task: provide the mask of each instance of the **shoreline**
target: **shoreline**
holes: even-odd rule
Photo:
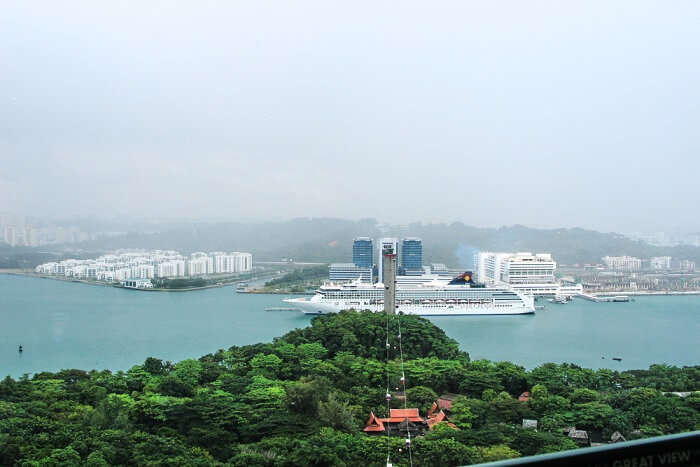
[[[159,288],[143,289],[124,287],[118,284],[90,280],[66,278],[58,276],[38,274],[29,269],[17,269],[7,268],[5,269],[0,269],[0,275],[10,275],[44,279],[106,287],[111,287],[130,290],[152,292],[183,292],[201,290],[230,286],[242,280],[247,280],[238,278],[221,283],[211,284],[198,287],[178,288],[180,289],[168,288]],[[688,291],[630,291],[598,292],[590,293],[590,295],[602,297],[609,297],[622,295],[631,296],[696,296],[700,295],[700,290],[692,290]],[[309,292],[271,291],[264,291],[257,289],[246,289],[242,290],[236,290],[237,293],[256,294],[285,295],[309,295]]]
[[[89,285],[107,287],[144,292],[183,292],[201,290],[230,286],[241,280],[236,279],[229,282],[205,285],[205,286],[174,289],[175,288],[149,288],[151,289],[124,287],[115,283],[104,282],[80,279],[64,278],[65,277],[38,274],[27,270],[17,269],[0,269],[0,274],[19,276],[60,281],[65,282],[77,283]]]
[[[629,296],[672,296],[695,295],[700,295],[700,290],[694,290],[692,291],[641,291],[619,292],[605,292],[593,293],[590,295],[605,297],[624,295]]]
[[[298,292],[276,291],[266,291],[255,289],[251,290],[237,290],[237,293],[251,294],[274,295],[313,295],[313,292]]]

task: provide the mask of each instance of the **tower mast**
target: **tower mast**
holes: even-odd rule
[[[383,244],[382,255],[384,278],[384,311],[388,314],[392,314],[396,313],[396,279],[397,257],[397,253],[394,249],[393,245],[387,244]]]

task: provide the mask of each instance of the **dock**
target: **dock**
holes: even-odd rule
[[[587,300],[599,303],[606,302],[630,302],[630,297],[625,295],[609,296],[600,296],[589,294],[581,294],[577,297]]]

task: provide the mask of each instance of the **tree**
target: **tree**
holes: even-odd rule
[[[168,396],[183,397],[190,397],[194,395],[195,384],[191,384],[191,381],[186,382],[182,380],[174,374],[169,374],[162,378],[157,386],[157,392]]]
[[[277,377],[282,361],[276,354],[263,354],[258,354],[250,360],[250,366],[251,368],[250,375],[261,375],[269,378],[273,378]]]
[[[95,411],[90,414],[90,424],[101,429],[113,428],[122,429],[128,428],[130,424],[129,419],[129,412],[135,407],[135,401],[131,396],[124,394],[110,394],[100,402]]]
[[[483,401],[490,402],[494,400],[496,398],[497,394],[495,390],[490,388],[484,390],[481,397]]]
[[[424,413],[428,411],[434,402],[438,401],[438,396],[436,392],[430,388],[425,386],[414,386],[407,389],[406,394],[407,400],[410,405],[418,408],[421,413]]]
[[[152,357],[148,357],[145,361],[143,365],[144,370],[153,375],[160,375],[164,373],[164,368],[163,361],[159,359]]]
[[[509,459],[520,457],[520,453],[516,450],[512,449],[506,445],[494,445],[496,446],[483,447],[479,448],[479,452],[481,456],[481,462],[490,462]]]
[[[561,396],[555,395],[551,395],[551,396],[532,398],[528,402],[530,407],[538,414],[541,416],[545,415],[558,414],[565,412],[570,408],[571,404],[569,400]]]
[[[512,433],[512,441],[510,441],[509,446],[523,455],[527,456],[577,448],[576,444],[567,437],[561,434],[552,432],[539,431],[516,428]]]
[[[503,387],[497,375],[483,371],[465,371],[459,384],[459,392],[474,397],[480,397],[486,389],[492,389],[495,391],[502,391]]]
[[[328,397],[328,401],[320,401],[318,408],[318,417],[322,425],[330,427],[340,431],[351,432],[357,429],[354,417],[349,405],[346,401],[342,401],[336,393],[331,393]]]
[[[317,416],[319,407],[317,406],[321,400],[326,400],[332,386],[326,378],[318,378],[314,379],[308,378],[303,378],[299,381],[291,383],[285,386],[287,406],[291,411],[303,414],[313,418]]]
[[[584,403],[591,402],[599,400],[599,394],[595,391],[590,389],[584,388],[579,388],[574,391],[569,398],[573,403]]]
[[[534,400],[543,399],[550,395],[546,386],[542,384],[537,384],[535,385],[534,385],[531,391],[531,399]]]
[[[613,409],[607,404],[596,401],[579,404],[574,404],[574,422],[577,427],[581,427],[585,429],[602,429],[607,426],[610,419],[614,414]]]
[[[175,377],[176,377],[185,384],[192,387],[196,386],[200,381],[200,376],[202,369],[202,365],[198,360],[192,359],[187,359],[176,364],[173,373]]]
[[[71,446],[61,449],[52,449],[50,457],[42,459],[39,465],[52,466],[74,466],[76,467],[81,465],[81,459],[79,454]]]
[[[457,397],[452,403],[450,418],[451,421],[461,429],[468,429],[472,427],[471,423],[477,417],[472,414],[468,399],[465,397]]]
[[[93,452],[89,454],[86,460],[86,467],[106,467],[109,465],[105,459],[101,451],[93,451]]]

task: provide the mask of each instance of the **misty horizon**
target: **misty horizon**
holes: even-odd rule
[[[672,235],[695,235],[700,233],[692,229],[676,229],[670,228],[653,231],[649,230],[628,231],[600,230],[580,225],[561,226],[553,226],[513,223],[506,223],[490,225],[480,225],[458,220],[434,221],[434,222],[417,219],[405,221],[391,222],[371,217],[363,217],[353,218],[334,216],[312,216],[253,218],[198,218],[178,217],[166,218],[88,215],[90,216],[43,217],[7,212],[0,212],[0,220],[5,225],[29,225],[33,226],[42,225],[61,225],[66,226],[77,225],[92,226],[89,230],[101,230],[93,226],[99,225],[107,225],[115,227],[126,227],[125,232],[143,232],[145,227],[156,228],[161,226],[165,229],[233,224],[248,225],[281,224],[297,221],[307,221],[324,220],[358,222],[371,221],[378,227],[391,230],[404,228],[414,225],[426,226],[437,225],[447,226],[458,224],[479,229],[505,229],[519,227],[542,230],[578,229],[609,234],[620,234],[618,235],[664,233]],[[16,219],[8,222],[7,217]]]
[[[112,5],[78,1],[67,4],[6,2],[0,20],[0,210],[42,218],[166,219],[172,221],[260,222],[304,218],[374,219],[392,224],[461,222],[478,228],[521,224],[537,228],[584,228],[607,232],[700,231],[695,209],[699,188],[700,65],[695,48],[700,39],[700,5],[695,2],[594,2],[573,6],[554,2],[440,3],[424,9],[423,3],[330,5],[322,2],[234,4],[171,2],[155,6],[129,2]]]

